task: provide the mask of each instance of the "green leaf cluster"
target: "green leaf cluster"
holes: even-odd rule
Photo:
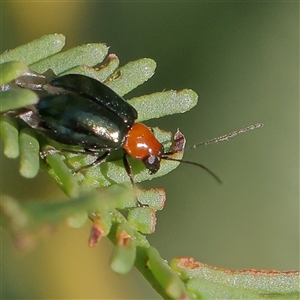
[[[145,235],[155,232],[156,220],[156,211],[163,209],[166,193],[161,189],[140,190],[131,186],[121,159],[114,158],[101,164],[76,173],[76,170],[91,163],[96,158],[92,155],[59,152],[61,145],[47,139],[6,112],[36,104],[39,98],[33,90],[16,87],[10,83],[23,74],[31,70],[41,73],[51,69],[58,75],[74,73],[92,77],[106,84],[122,97],[153,76],[157,64],[151,58],[138,59],[119,68],[119,58],[114,54],[108,54],[108,47],[103,44],[87,44],[61,52],[66,38],[60,34],[51,34],[4,53],[0,56],[0,131],[4,146],[3,151],[6,156],[13,159],[20,157],[20,174],[28,179],[34,177],[43,169],[69,197],[69,201],[55,201],[51,202],[33,201],[23,204],[5,194],[1,196],[1,208],[5,219],[3,225],[8,227],[18,243],[19,248],[27,249],[35,245],[39,232],[46,226],[52,226],[67,219],[69,225],[75,228],[81,227],[88,219],[92,220],[91,233],[89,239],[89,246],[95,246],[103,236],[107,236],[115,245],[111,261],[111,269],[121,274],[128,273],[134,265],[164,299],[235,299],[273,297],[294,298],[300,290],[296,283],[299,278],[299,273],[289,273],[291,280],[287,280],[285,274],[268,274],[268,281],[260,274],[251,272],[244,278],[240,273],[238,278],[234,278],[223,270],[212,269],[194,264],[183,264],[181,259],[175,259],[169,264],[162,258],[157,250],[149,244]],[[141,121],[187,111],[197,104],[197,95],[193,90],[186,89],[179,91],[171,90],[127,99],[129,103],[137,109]],[[158,173],[150,176],[141,162],[130,159],[135,183],[165,175],[178,166],[178,162],[164,160]],[[154,127],[154,134],[167,150],[172,147],[173,137],[171,133]],[[180,159],[184,153],[178,151],[172,157]],[[43,159],[39,154],[46,151],[53,151]],[[136,199],[145,205],[138,207]],[[274,280],[278,288],[274,289]]]

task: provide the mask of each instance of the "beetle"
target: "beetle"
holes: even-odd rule
[[[163,146],[156,138],[151,128],[136,121],[138,114],[135,108],[129,104],[126,100],[100,81],[84,75],[74,74],[69,74],[58,77],[49,69],[45,74],[39,74],[31,71],[15,80],[14,84],[20,87],[35,90],[39,97],[39,101],[35,104],[14,113],[30,127],[42,133],[49,138],[64,145],[75,146],[80,146],[83,151],[79,153],[98,155],[98,157],[91,166],[97,165],[105,160],[112,152],[121,148],[123,149],[123,163],[132,184],[134,184],[131,168],[126,157],[130,156],[141,161],[148,170],[149,174],[154,174],[159,170],[162,159],[169,160],[177,160],[169,156],[180,150],[175,148],[169,152],[165,152]],[[197,163],[184,161],[197,165],[205,169],[220,181],[216,175],[205,167]],[[41,153],[42,157],[53,152]],[[64,150],[77,153],[80,151]]]

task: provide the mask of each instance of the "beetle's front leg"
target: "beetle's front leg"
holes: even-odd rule
[[[129,178],[132,186],[135,189],[137,189],[136,185],[134,181],[131,167],[127,159],[127,153],[125,152],[123,157],[123,161],[124,167]],[[135,196],[136,202],[138,207],[148,207],[149,205],[141,203],[138,198],[139,197]]]

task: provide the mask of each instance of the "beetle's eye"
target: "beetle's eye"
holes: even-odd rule
[[[151,155],[147,157],[143,160],[143,162],[145,166],[148,170],[151,175],[156,173],[159,169],[160,168],[160,164],[161,158],[159,156]]]

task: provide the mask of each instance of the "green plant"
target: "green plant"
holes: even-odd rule
[[[133,191],[121,161],[103,162],[100,167],[90,168],[83,172],[74,174],[72,170],[91,163],[94,157],[87,155],[55,153],[47,156],[44,160],[40,158],[40,152],[54,147],[59,148],[58,144],[35,132],[13,118],[2,114],[0,118],[1,128],[0,132],[4,143],[4,152],[7,157],[14,158],[20,156],[20,172],[24,177],[33,178],[41,168],[46,171],[69,197],[70,201],[56,201],[47,203],[36,201],[22,204],[8,196],[2,196],[1,207],[6,221],[4,225],[10,229],[20,247],[25,248],[32,244],[41,228],[48,224],[56,224],[68,218],[70,226],[81,227],[89,218],[93,221],[89,242],[91,247],[98,243],[101,237],[106,236],[115,244],[110,267],[116,272],[123,274],[128,273],[134,265],[161,296],[167,299],[186,299],[190,298],[213,299],[224,299],[297,298],[299,290],[299,272],[295,271],[284,272],[247,270],[243,271],[232,271],[215,268],[196,262],[191,258],[183,258],[173,259],[168,265],[161,257],[158,251],[151,246],[144,235],[155,232],[156,219],[155,212],[164,208],[165,194],[162,189],[138,190]],[[73,73],[81,74],[92,77],[103,82],[120,95],[124,95],[150,78],[154,73],[156,65],[152,59],[141,59],[119,67],[119,60],[113,53],[107,56],[108,48],[102,44],[88,44],[60,53],[65,41],[64,35],[54,34],[45,36],[1,55],[0,82],[2,86],[0,108],[4,112],[36,103],[39,97],[31,90],[18,88],[5,89],[6,84],[30,70],[42,73],[50,68],[58,75]],[[128,100],[139,112],[139,121],[187,111],[197,104],[197,93],[186,89],[181,91],[166,91],[138,97]],[[139,161],[131,160],[135,182],[140,182],[151,178],[165,175],[178,166],[178,162],[170,161],[163,161],[160,170],[154,175],[150,175]],[[172,144],[172,134],[154,127],[155,135],[167,150]],[[180,150],[173,156],[180,159],[183,154]],[[146,206],[137,206],[136,197]],[[100,65],[106,56],[106,63]],[[127,211],[126,217],[120,211]]]

